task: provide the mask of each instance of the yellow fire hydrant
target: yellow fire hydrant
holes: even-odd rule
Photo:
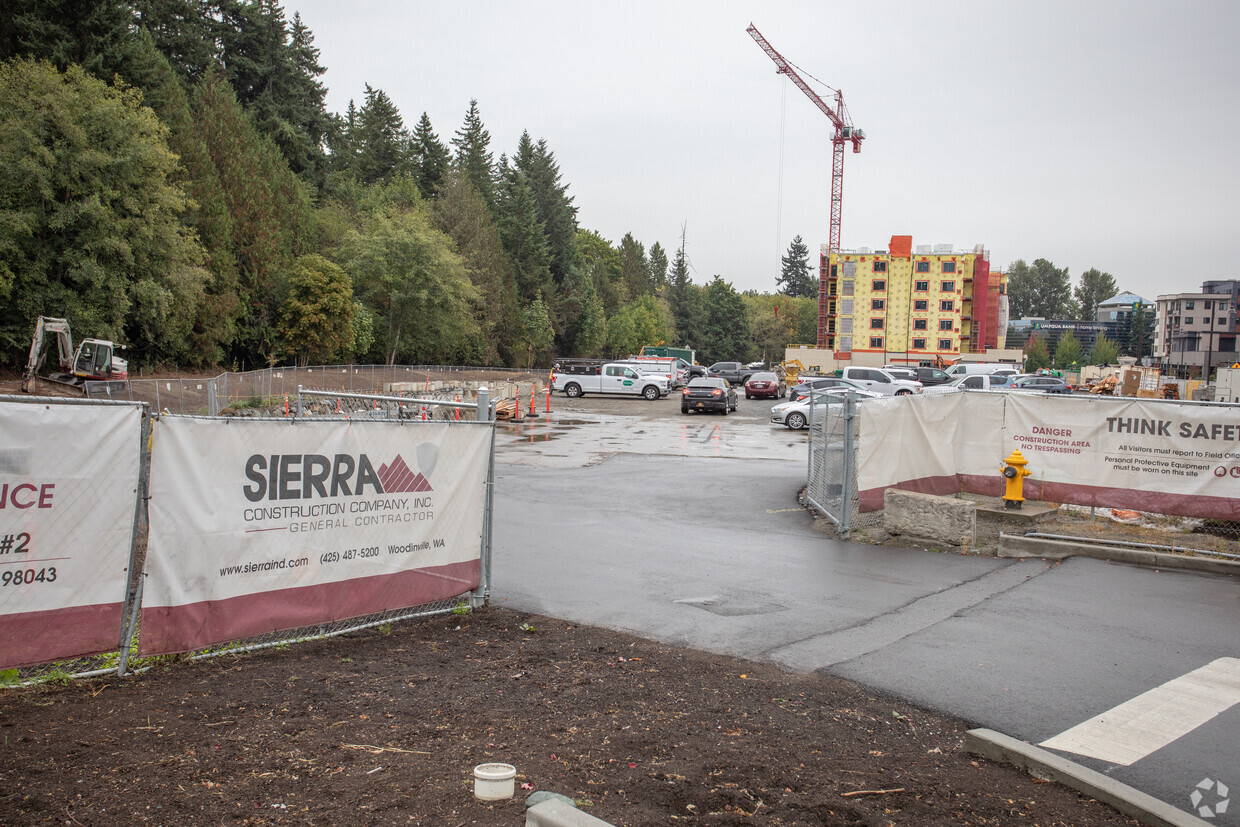
[[[1023,478],[1032,474],[1026,467],[1028,461],[1023,456],[1019,450],[1014,450],[1010,456],[1001,463],[1001,471],[1005,479],[1005,492],[1003,498],[1006,508],[1020,508],[1024,500],[1023,493]]]

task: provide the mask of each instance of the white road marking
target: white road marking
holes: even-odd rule
[[[1128,766],[1185,735],[1240,702],[1240,658],[1221,658],[1170,681],[1045,741],[1040,746],[1103,760],[1117,765]]]

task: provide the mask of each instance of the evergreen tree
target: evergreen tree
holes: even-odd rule
[[[559,168],[545,141],[531,142],[527,132],[523,132],[512,165],[524,175],[534,197],[538,216],[544,227],[550,258],[549,265],[552,281],[558,287],[562,287],[571,271],[579,265],[576,243],[577,223],[573,198],[567,195],[567,185],[562,184]]]
[[[475,309],[475,319],[481,334],[483,364],[515,367],[520,365],[528,354],[524,348],[522,318],[514,275],[497,228],[480,196],[458,170],[450,170],[444,178],[440,194],[433,207],[435,226],[451,238],[480,297]]]
[[[538,295],[523,310],[523,325],[527,350],[527,359],[525,367],[532,368],[536,363],[549,357],[554,341],[555,334],[547,307],[543,301],[542,296]]]
[[[424,111],[412,135],[411,146],[412,163],[416,171],[415,179],[422,196],[427,199],[432,199],[437,196],[451,162],[450,155],[435,133],[427,113]]]
[[[699,295],[689,276],[687,261],[683,244],[675,256],[669,279],[667,298],[676,335],[683,345],[693,347],[701,346]]]
[[[633,300],[650,293],[650,270],[644,246],[633,237],[631,233],[626,233],[620,242],[619,249],[621,265],[621,271],[628,298]]]
[[[409,152],[409,137],[397,108],[385,93],[366,84],[365,89],[365,102],[356,115],[356,128],[349,130],[347,140],[354,153],[352,172],[361,183],[370,184],[389,182],[413,170]]]
[[[1129,333],[1125,351],[1126,355],[1140,359],[1150,354],[1152,346],[1152,321],[1151,316],[1144,304],[1139,304],[1129,318]]]
[[[587,230],[579,230],[576,243],[581,257],[583,270],[593,287],[596,295],[603,307],[605,316],[609,317],[617,313],[623,303],[623,287],[619,254],[610,243],[595,232]]]
[[[659,243],[655,242],[650,248],[648,259],[652,289],[658,292],[667,286],[669,264],[666,252]]]
[[[794,298],[816,296],[818,291],[817,279],[812,276],[809,261],[809,249],[804,243],[801,236],[797,234],[790,244],[787,252],[781,259],[781,273],[777,280],[778,292]]]
[[[219,4],[221,21],[219,29],[220,59],[238,100],[251,112],[256,128],[279,147],[293,171],[317,187],[322,186],[326,169],[325,141],[330,121],[324,106],[326,91],[318,79],[326,71],[318,62],[319,52],[313,45],[313,36],[297,15],[291,27],[276,0],[256,0],[249,2],[222,0]]]
[[[744,301],[730,283],[724,281],[721,276],[716,275],[704,290],[701,341],[698,357],[704,363],[726,360],[745,361],[750,351],[749,328]]]
[[[550,295],[552,288],[550,269],[550,251],[546,239],[545,228],[538,216],[537,204],[523,173],[508,169],[497,210],[499,217],[497,222],[504,247],[513,265],[518,295],[523,304],[528,304],[538,297]]]
[[[307,246],[313,227],[309,193],[299,178],[292,173],[277,146],[258,133],[222,75],[212,70],[195,89],[194,102],[195,120],[219,178],[232,226],[232,237],[239,275],[240,318],[231,356],[247,364],[275,364],[281,349],[276,324],[280,302],[278,277]]]
[[[216,46],[222,32],[222,26],[215,12],[218,3],[213,0],[131,0],[138,24],[152,36],[156,47],[167,59],[182,81],[193,84],[202,78],[218,57]]]
[[[495,196],[493,158],[489,149],[490,135],[482,123],[476,99],[472,98],[463,124],[450,142],[455,149],[454,163],[464,174],[490,208],[495,205]]]
[[[88,73],[108,83],[119,73],[125,77],[135,46],[134,14],[130,5],[121,0],[8,0],[0,13],[0,62],[21,56],[48,61],[62,71],[76,64]]]
[[[1108,339],[1104,333],[1099,333],[1090,354],[1089,359],[1090,364],[1103,366],[1117,364],[1119,349],[1118,344]]]
[[[191,365],[219,365],[236,331],[236,321],[239,314],[237,262],[233,247],[232,224],[220,179],[186,95],[169,61],[156,50],[150,34],[144,31],[139,34],[141,47],[131,75],[144,92],[144,102],[153,109],[168,129],[168,147],[179,157],[180,165],[173,177],[191,198],[181,217],[182,222],[197,235],[205,253],[204,265],[209,273],[197,314],[187,335],[156,353],[146,353],[148,360],[165,359]],[[130,333],[131,340],[138,339],[136,333]]]
[[[1061,370],[1079,368],[1084,359],[1084,352],[1079,340],[1071,330],[1065,330],[1060,337],[1056,347],[1054,358],[1054,366]]]
[[[764,362],[782,362],[786,346],[796,341],[798,318],[795,305],[800,300],[781,294],[762,294],[746,293],[743,297],[749,322],[750,339]]]
[[[1119,292],[1114,279],[1109,273],[1102,272],[1095,268],[1090,268],[1081,275],[1079,284],[1074,291],[1074,295],[1079,308],[1079,318],[1083,320],[1092,321],[1096,319],[1098,305],[1103,302],[1116,296]]]
[[[1049,368],[1051,364],[1051,358],[1045,342],[1041,335],[1035,334],[1028,339],[1025,345],[1025,363],[1024,368],[1025,372],[1032,373],[1045,368]]]

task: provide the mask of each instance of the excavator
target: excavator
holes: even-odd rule
[[[84,389],[87,381],[102,381],[116,383],[122,387],[127,377],[128,361],[115,355],[116,349],[124,347],[105,340],[89,338],[81,341],[75,351],[69,323],[66,319],[40,316],[37,322],[26,370],[22,380],[22,392],[33,393],[37,378]],[[38,375],[51,348],[53,337],[58,351],[59,371],[44,377]]]

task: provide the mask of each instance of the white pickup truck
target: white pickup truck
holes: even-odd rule
[[[580,397],[588,393],[642,396],[648,400],[656,400],[669,394],[669,383],[665,376],[643,374],[635,368],[620,364],[605,364],[598,367],[597,372],[583,373],[553,372],[552,385],[554,391],[561,391],[570,398]]]

